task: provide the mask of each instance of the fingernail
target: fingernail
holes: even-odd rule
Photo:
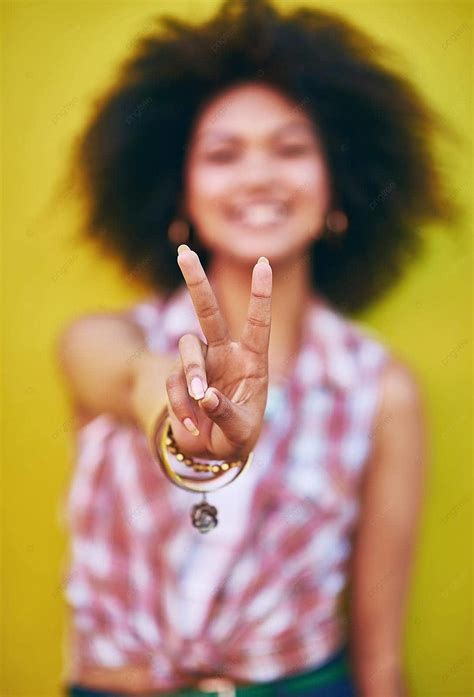
[[[264,256],[259,257],[257,264],[258,263],[264,262],[268,264],[269,264],[269,260]]]
[[[191,386],[190,384],[192,396],[196,399],[203,399],[205,392],[203,384],[200,378],[194,377],[191,381]]]
[[[215,392],[208,391],[205,397],[202,401],[202,402],[206,408],[212,410],[216,409],[219,404],[219,399]]]
[[[180,244],[177,250],[178,251],[178,255],[182,252],[186,250],[190,251],[190,248],[185,244]]]
[[[183,420],[183,424],[188,431],[194,435],[197,436],[199,435],[199,431],[193,422],[189,417],[187,417]]]

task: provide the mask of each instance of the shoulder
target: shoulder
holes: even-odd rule
[[[426,417],[423,391],[415,371],[397,356],[392,356],[385,365],[380,376],[380,390],[378,403],[374,417],[372,433],[372,453],[368,470],[373,472],[375,477],[386,474],[391,482],[392,474],[404,477],[407,484],[415,484],[425,467],[427,454]]]
[[[367,377],[368,373],[376,375],[379,381],[381,397],[379,401],[381,406],[398,407],[402,408],[419,403],[422,399],[422,392],[419,379],[414,370],[386,343],[381,335],[372,327],[338,314],[337,319],[340,326],[345,345],[349,350],[360,373],[361,380]]]
[[[389,409],[393,411],[400,411],[411,410],[409,411],[421,410],[423,406],[423,393],[420,381],[414,370],[404,361],[399,357],[391,353],[388,359],[382,369],[380,376],[380,407],[379,412],[383,409]]]
[[[345,326],[346,343],[350,348],[358,378],[357,386],[373,380],[377,382],[377,396],[373,420],[374,446],[383,445],[389,440],[397,437],[400,433],[407,436],[411,432],[422,430],[426,410],[421,380],[416,371],[387,344],[376,330],[353,320],[342,318]]]
[[[114,311],[85,313],[69,319],[63,326],[56,337],[56,347],[61,353],[70,351],[75,347],[82,346],[91,339],[100,339],[101,337],[116,336],[128,332],[139,332],[140,328],[139,324],[135,319],[133,314],[129,309]]]
[[[86,337],[90,334],[101,330],[114,332],[126,330],[144,330],[156,322],[165,303],[165,299],[157,295],[152,295],[118,310],[100,309],[96,311],[81,314],[74,317],[65,323],[59,333],[59,340],[72,335],[76,338]]]

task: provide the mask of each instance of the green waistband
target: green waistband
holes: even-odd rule
[[[328,664],[315,669],[311,672],[299,673],[293,676],[289,676],[273,681],[260,684],[255,683],[250,685],[235,687],[237,697],[267,697],[274,696],[276,686],[279,690],[283,690],[289,694],[293,692],[300,692],[308,689],[330,684],[349,674],[349,668],[346,655],[342,654],[335,660],[330,661]],[[218,697],[219,693],[215,692],[205,692],[192,688],[185,688],[185,689],[171,693],[172,697],[202,697],[205,693],[209,697]]]

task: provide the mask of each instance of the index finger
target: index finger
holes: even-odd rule
[[[241,343],[255,353],[262,355],[268,352],[271,324],[272,275],[272,269],[266,257],[260,257],[253,269],[252,276],[251,294],[246,322],[243,331],[241,339]]]
[[[208,280],[197,254],[186,245],[179,245],[178,250],[178,262],[188,288],[203,332],[209,346],[221,344],[231,340],[226,323],[221,313],[214,293]]]

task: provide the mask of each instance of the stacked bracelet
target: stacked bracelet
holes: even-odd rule
[[[202,503],[193,506],[191,512],[192,525],[204,534],[217,525],[217,509],[208,503],[205,496],[205,492],[214,491],[224,487],[236,480],[249,466],[253,457],[253,452],[250,452],[246,459],[228,462],[214,463],[198,463],[192,458],[186,456],[178,450],[171,428],[171,421],[168,414],[168,410],[166,406],[147,433],[151,452],[167,478],[175,485],[185,490],[203,494]],[[181,475],[174,470],[170,461],[170,453],[180,462],[191,468],[196,472],[210,472],[213,476],[205,479]],[[214,482],[233,469],[235,470],[235,474],[231,480],[210,489],[208,487],[209,483]],[[157,443],[159,434],[159,446]]]
[[[167,432],[167,436],[165,442],[168,452],[172,453],[179,462],[183,462],[186,466],[190,467],[197,472],[209,472],[218,473],[227,471],[232,468],[237,467],[242,467],[244,461],[240,460],[220,463],[221,464],[199,463],[192,458],[184,455],[178,448],[170,426]]]

